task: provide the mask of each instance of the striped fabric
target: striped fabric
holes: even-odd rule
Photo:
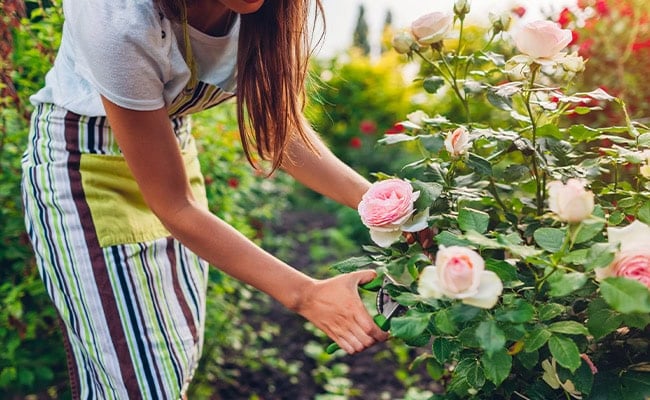
[[[171,237],[161,237],[140,243],[124,243],[101,247],[90,208],[85,195],[87,188],[82,183],[83,170],[81,160],[85,154],[120,155],[119,149],[104,117],[83,117],[53,105],[42,104],[33,113],[28,148],[23,157],[23,195],[26,225],[32,242],[42,279],[63,322],[73,399],[180,399],[185,392],[198,363],[202,347],[208,265]],[[172,125],[182,149],[194,146],[187,117],[172,118]]]

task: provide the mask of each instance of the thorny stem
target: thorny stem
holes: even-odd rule
[[[466,122],[469,123],[471,119],[470,114],[469,106],[467,100],[467,96],[462,94],[458,85],[457,78],[457,74],[458,60],[455,64],[455,68],[453,72],[444,55],[440,49],[438,49],[439,55],[443,63],[451,76],[451,80],[450,84],[456,95],[461,102],[466,116]],[[457,58],[459,55],[457,52]],[[460,38],[459,41],[460,44]]]
[[[502,201],[499,195],[496,187],[495,182],[493,177],[490,177],[490,190],[494,198],[498,205],[502,208],[504,212],[507,212],[507,208],[503,202]]]
[[[532,160],[532,171],[536,184],[536,202],[537,214],[540,215],[543,213],[543,194],[542,185],[537,157],[537,152],[538,148],[536,140],[537,128],[537,123],[531,106],[530,101],[534,86],[536,77],[539,70],[539,65],[535,63],[531,65],[531,72],[530,85],[525,96],[525,106],[531,121],[533,151]]]

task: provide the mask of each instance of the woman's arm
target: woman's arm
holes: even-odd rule
[[[194,200],[184,166],[181,154],[165,109],[150,111],[134,111],[120,107],[103,98],[104,107],[118,143],[141,191],[145,201],[173,236],[202,258],[230,275],[267,293],[288,308],[300,314],[312,322],[349,353],[358,352],[378,341],[385,340],[386,334],[376,326],[360,300],[357,290],[358,285],[372,280],[375,272],[367,271],[339,276],[326,280],[313,279],[289,266],[263,250]]]
[[[287,151],[289,156],[282,164],[282,169],[304,185],[346,206],[356,209],[363,195],[370,186],[369,182],[335,156],[312,129],[306,129],[310,134],[310,139],[320,154],[315,154],[296,136],[288,145]]]

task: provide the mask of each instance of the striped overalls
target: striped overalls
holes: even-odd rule
[[[26,226],[33,245],[40,274],[63,323],[73,399],[180,399],[184,394],[200,359],[205,319],[205,299],[208,265],[171,236],[145,204],[105,118],[81,116],[51,104],[39,104],[33,113],[28,147],[23,157],[23,192]],[[233,95],[199,81],[189,95],[181,96],[169,107],[170,121],[183,155],[195,198],[205,202],[205,193],[188,114],[218,104]]]

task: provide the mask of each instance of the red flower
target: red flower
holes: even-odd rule
[[[375,122],[371,120],[364,120],[360,122],[359,126],[359,130],[363,133],[369,135],[371,135],[375,133],[377,129],[377,126]]]
[[[573,19],[573,13],[567,8],[563,8],[559,15],[557,22],[560,24],[562,28],[566,28]]]
[[[389,135],[390,134],[396,134],[405,132],[405,129],[402,124],[398,123],[396,123],[390,128],[385,131],[385,134]]]
[[[579,55],[580,55],[585,58],[589,58],[591,55],[591,51],[593,44],[594,46],[594,41],[591,39],[589,39],[580,44],[578,51]]]
[[[358,137],[352,137],[349,142],[349,146],[353,148],[359,148],[362,146],[362,142],[360,138]]]
[[[233,177],[228,179],[228,186],[232,188],[237,188],[239,185],[239,181],[238,179]]]
[[[577,31],[572,31],[572,39],[569,45],[572,45],[578,42],[579,39],[579,35]]]
[[[650,39],[643,42],[637,42],[632,45],[632,50],[636,52],[646,48],[650,48]]]
[[[518,6],[511,9],[511,12],[516,15],[520,18],[524,16],[526,12],[526,8],[522,6]]]
[[[609,7],[606,1],[604,0],[597,0],[595,4],[595,7],[598,14],[603,15],[608,15],[610,11]]]

